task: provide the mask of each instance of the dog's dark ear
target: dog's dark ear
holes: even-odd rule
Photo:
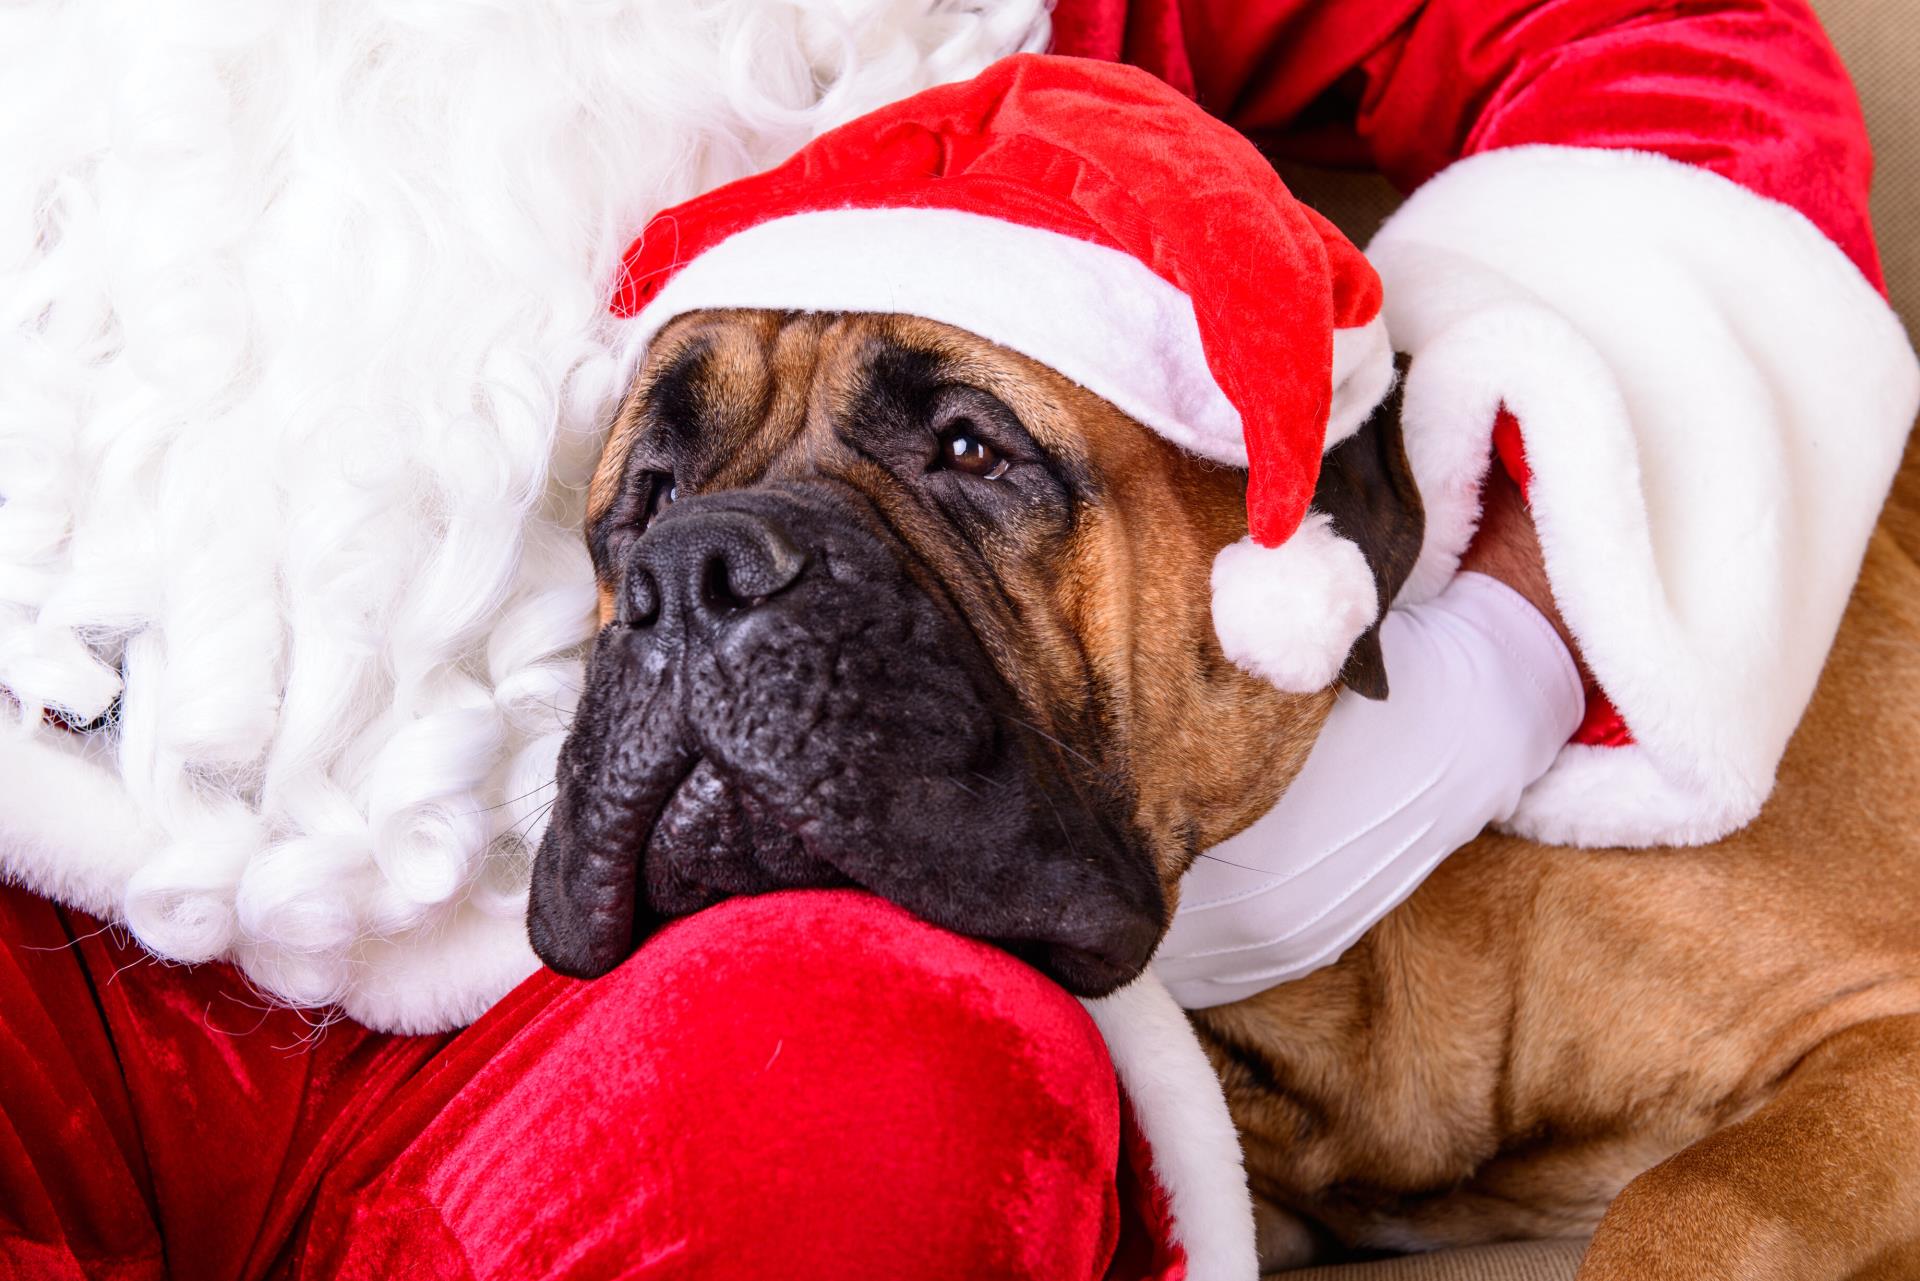
[[[1393,390],[1356,433],[1325,454],[1312,506],[1328,515],[1336,532],[1361,548],[1375,579],[1381,617],[1415,565],[1424,536],[1424,507],[1405,451],[1401,421],[1405,366],[1403,361]],[[1375,700],[1387,698],[1388,686],[1377,622],[1356,641],[1343,669],[1340,682],[1362,695]]]

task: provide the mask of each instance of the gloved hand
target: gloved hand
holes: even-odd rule
[[[1300,774],[1274,809],[1236,837],[1203,854],[1183,879],[1178,910],[1153,967],[1180,1004],[1195,1009],[1236,1001],[1330,963],[1413,891],[1447,855],[1514,811],[1523,789],[1546,771],[1580,723],[1586,703],[1572,640],[1554,609],[1537,542],[1517,487],[1497,467],[1489,478],[1482,527],[1458,577],[1437,598],[1388,613],[1380,632],[1392,695],[1381,703],[1343,693]]]

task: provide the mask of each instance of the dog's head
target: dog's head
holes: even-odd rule
[[[659,333],[617,422],[590,493],[588,536],[601,585],[601,626],[533,877],[530,925],[535,951],[557,971],[590,977],[613,968],[665,920],[733,895],[812,886],[862,886],[946,928],[1001,943],[1083,996],[1106,993],[1142,970],[1166,925],[1179,876],[1195,857],[1268,810],[1304,760],[1335,693],[1285,694],[1225,660],[1214,636],[1208,584],[1214,554],[1246,532],[1244,474],[1191,457],[1052,370],[959,330],[911,317],[736,311],[685,315]],[[1419,548],[1420,514],[1396,435],[1371,428],[1328,459],[1316,504],[1368,553],[1387,599]],[[1378,693],[1378,647],[1366,637],[1348,665],[1348,683]]]

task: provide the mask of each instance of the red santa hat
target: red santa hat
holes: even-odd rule
[[[973,80],[924,92],[823,135],[776,169],[733,183],[657,215],[627,252],[612,309],[637,320],[637,347],[677,314],[722,307],[907,313],[955,325],[1050,366],[1193,454],[1248,469],[1248,537],[1220,552],[1213,571],[1213,614],[1223,651],[1238,664],[1288,690],[1309,691],[1332,684],[1356,638],[1377,619],[1378,593],[1363,554],[1310,508],[1322,452],[1354,432],[1389,389],[1393,375],[1378,278],[1363,256],[1328,222],[1298,202],[1251,143],[1158,79],[1135,68],[1072,58],[1021,56],[1001,61]]]

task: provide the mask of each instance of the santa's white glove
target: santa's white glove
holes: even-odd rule
[[[1380,631],[1392,695],[1380,703],[1343,693],[1302,771],[1273,811],[1198,860],[1182,881],[1180,906],[1152,966],[1181,1005],[1199,1008],[1232,1002],[1330,963],[1410,893],[1448,854],[1514,811],[1523,790],[1546,771],[1581,721],[1585,701],[1579,672],[1553,626],[1521,595],[1489,576],[1466,572],[1430,601],[1389,612]]]

